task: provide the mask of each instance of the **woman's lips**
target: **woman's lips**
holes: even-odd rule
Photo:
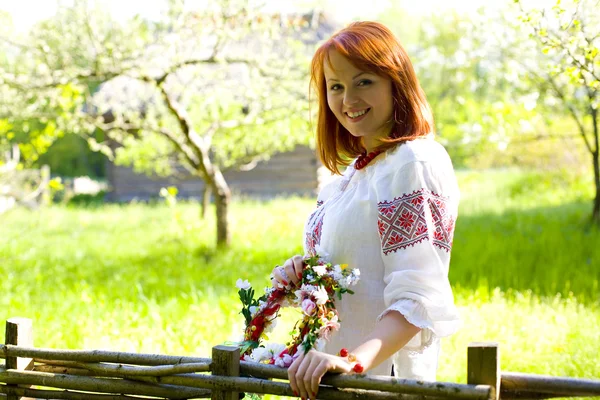
[[[347,118],[350,122],[355,123],[360,121],[365,118],[368,114],[370,110],[370,108],[368,108],[365,113],[359,116],[360,117],[353,118],[348,115],[348,113],[345,113],[347,117]]]

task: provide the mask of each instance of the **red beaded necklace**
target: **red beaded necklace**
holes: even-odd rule
[[[359,155],[353,167],[357,170],[363,169],[365,167],[377,156],[383,152],[380,150],[376,150],[367,154],[366,152]]]

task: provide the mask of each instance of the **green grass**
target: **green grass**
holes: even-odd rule
[[[233,246],[227,251],[214,250],[214,221],[212,213],[207,220],[200,220],[198,204],[180,202],[174,209],[161,204],[148,205],[140,204],[81,207],[56,206],[35,211],[18,209],[1,216],[0,229],[0,311],[0,317],[25,316],[34,320],[36,346],[59,348],[97,348],[127,351],[209,356],[211,347],[239,337],[243,327],[234,285],[237,278],[249,279],[256,288],[267,286],[270,269],[293,254],[301,253],[302,224],[314,205],[314,199],[280,199],[267,202],[239,201],[232,205]],[[502,368],[509,371],[594,378],[600,378],[600,289],[600,231],[586,227],[586,218],[591,209],[591,188],[585,179],[559,174],[526,174],[517,171],[459,172],[463,197],[455,237],[450,276],[465,325],[459,333],[444,341],[438,378],[445,381],[466,382],[466,347],[470,341],[495,341],[500,343]],[[275,337],[283,338],[288,329],[278,328]],[[294,319],[293,313],[286,315],[284,325]]]

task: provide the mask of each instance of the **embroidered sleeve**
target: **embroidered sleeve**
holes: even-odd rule
[[[379,318],[391,311],[400,312],[410,322],[421,328],[423,346],[431,341],[431,336],[447,336],[455,332],[459,325],[459,317],[454,305],[452,292],[448,278],[448,273],[454,230],[457,214],[459,193],[454,173],[450,164],[415,161],[381,179],[376,185],[377,199],[378,230],[381,244],[381,256],[385,267],[384,278],[386,285],[383,296],[387,308]]]
[[[389,201],[378,202],[378,228],[384,255],[404,249],[426,240],[430,240],[432,244],[449,253],[452,246],[452,240],[454,229],[455,217],[449,209],[451,199],[424,188],[420,188],[409,194],[404,194]]]

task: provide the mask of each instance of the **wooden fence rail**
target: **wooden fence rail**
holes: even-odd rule
[[[0,394],[9,400],[28,399],[82,399],[101,400],[142,399],[184,399],[207,398],[223,400],[237,400],[244,393],[270,394],[281,396],[294,396],[287,380],[287,370],[275,366],[240,361],[239,349],[235,347],[214,346],[211,358],[189,357],[104,351],[42,349],[33,347],[31,320],[15,318],[7,321],[5,345],[0,345],[0,358],[6,359],[6,364],[0,366]],[[467,384],[416,381],[385,376],[359,375],[328,375],[323,378],[319,391],[319,399],[423,399],[461,399],[466,400],[505,399],[600,396],[600,381],[501,372],[497,344],[475,343],[469,346],[468,359]]]

